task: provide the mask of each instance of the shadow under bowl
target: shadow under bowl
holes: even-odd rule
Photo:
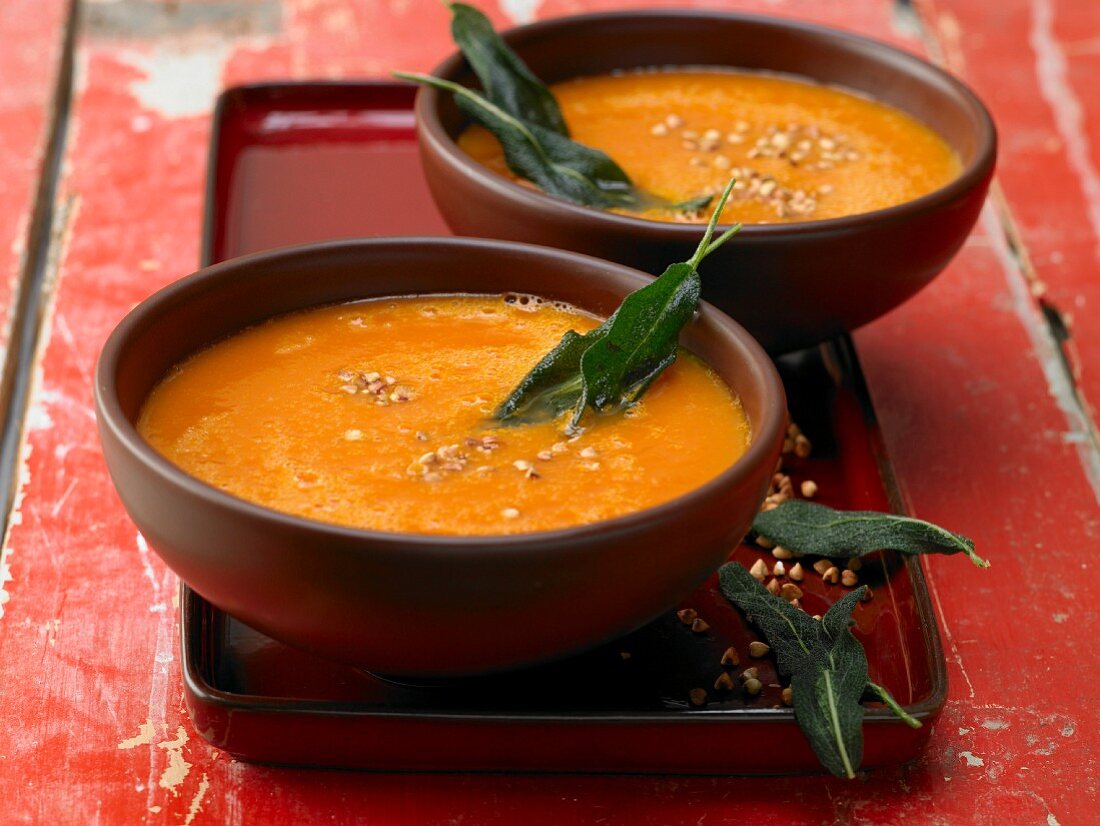
[[[712,66],[797,75],[825,84],[839,85],[907,112],[940,134],[961,160],[962,174],[941,188],[901,205],[847,217],[782,224],[753,224],[708,258],[701,269],[704,298],[738,320],[773,354],[816,344],[869,322],[911,297],[943,270],[965,240],[979,215],[995,165],[996,131],[986,108],[966,86],[945,72],[906,52],[862,36],[802,23],[714,10],[613,12],[555,19],[510,30],[502,36],[544,83],[652,66]],[[688,260],[700,237],[701,226],[645,220],[580,206],[519,185],[486,169],[459,149],[455,140],[468,123],[448,94],[424,87],[419,91],[416,106],[422,161],[431,192],[446,222],[457,234],[524,241],[591,254],[657,274],[672,262]],[[440,64],[433,73],[466,86],[476,86],[476,78],[458,53]]]
[[[476,239],[399,238],[343,241],[264,252],[213,265],[162,290],[135,308],[108,338],[96,370],[96,410],[103,452],[122,502],[148,543],[185,582],[216,606],[275,639],[383,673],[413,676],[454,676],[502,670],[569,655],[632,631],[677,603],[719,566],[748,528],[764,496],[781,447],[786,415],[783,389],[770,359],[748,333],[714,308],[705,305],[681,335],[681,344],[707,361],[738,394],[751,425],[753,440],[744,456],[705,485],[663,505],[604,522],[562,530],[509,536],[465,537],[390,533],[346,528],[292,516],[238,499],[181,471],[147,444],[134,427],[144,400],[169,368],[211,343],[280,313],[365,298],[438,293],[529,293],[564,302],[608,316],[625,295],[649,282],[645,275],[612,263],[564,251]]]

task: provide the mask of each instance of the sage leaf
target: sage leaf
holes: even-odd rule
[[[779,672],[788,677],[802,667],[811,663],[819,653],[814,650],[818,644],[820,631],[817,621],[785,600],[770,593],[743,566],[731,562],[719,568],[719,587],[724,597],[745,613],[748,620],[762,632],[775,655]]]
[[[459,109],[493,133],[500,142],[508,168],[518,176],[531,181],[545,192],[582,205],[603,208],[647,208],[651,200],[635,190],[625,173],[606,153],[582,145],[554,132],[526,122],[507,112],[476,92],[453,82],[427,75],[395,71],[395,76],[453,93]]]
[[[910,727],[915,729],[922,727],[922,723],[905,711],[887,689],[875,683],[869,681],[867,685],[866,692],[871,694],[886,705],[892,712]]]
[[[556,100],[550,91],[503,41],[493,28],[489,19],[478,9],[463,3],[451,3],[450,7],[452,14],[451,30],[453,39],[477,76],[488,100],[501,109],[526,122],[567,137],[569,131]]]
[[[867,511],[838,511],[823,505],[802,500],[787,500],[774,509],[756,515],[752,527],[756,533],[793,552],[837,558],[860,556],[882,550],[890,550],[909,555],[938,553],[947,555],[963,553],[978,567],[985,568],[991,564],[976,554],[973,540],[925,521],[910,517]]]
[[[493,415],[501,421],[520,420],[527,422],[544,421],[556,418],[576,405],[582,389],[583,380],[580,371],[581,356],[594,341],[606,334],[609,321],[583,335],[571,330],[565,333],[559,344],[543,357],[501,404]]]
[[[731,180],[714,211],[697,249],[689,261],[672,265],[651,283],[629,294],[606,322],[583,336],[570,330],[550,352],[539,361],[495,411],[495,419],[509,425],[541,421],[573,408],[567,429],[574,431],[588,406],[599,413],[633,404],[641,397],[660,373],[675,361],[679,334],[697,308],[701,288],[696,269],[703,259],[740,229],[739,224],[713,239],[717,221],[733,187]]]
[[[701,287],[698,274],[688,264],[674,264],[650,285],[628,296],[620,307],[609,330],[583,353],[581,363],[585,401],[597,411],[630,404],[638,399],[663,370],[675,362],[680,330],[692,317],[698,304]]]
[[[866,585],[851,591],[833,605],[819,622],[781,598],[772,594],[741,565],[731,561],[718,570],[719,588],[724,596],[746,614],[747,619],[761,631],[775,655],[778,673],[790,677],[795,719],[823,766],[838,777],[853,778],[862,758],[862,723],[864,712],[859,700],[867,693],[877,696],[898,716],[910,726],[920,727],[920,722],[908,715],[885,689],[869,681],[866,652],[851,631],[852,613],[866,591]]]
[[[792,675],[791,686],[796,720],[823,766],[836,776],[852,779],[862,759],[862,733],[863,709],[859,702],[868,684],[868,666],[865,651],[846,626],[838,636],[822,642],[823,662],[802,666]]]
[[[675,203],[635,186],[623,169],[605,153],[571,140],[560,107],[550,91],[496,33],[487,17],[471,5],[452,3],[452,37],[478,77],[485,94],[442,79],[416,73],[394,72],[394,76],[454,93],[459,110],[494,134],[501,145],[507,165],[514,175],[534,183],[547,194],[585,206],[641,212],[652,210],[698,213],[713,200],[709,195]]]

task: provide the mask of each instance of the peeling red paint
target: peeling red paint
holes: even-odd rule
[[[1043,333],[1024,276],[999,244],[1003,225],[988,219],[942,278],[917,298],[859,334],[862,357],[902,487],[914,512],[972,534],[994,567],[979,573],[951,558],[928,565],[948,649],[952,693],[926,754],[914,764],[852,784],[821,777],[776,779],[378,775],[281,769],[234,763],[193,732],[180,701],[174,578],[136,536],[110,486],[95,438],[90,386],[95,356],[108,331],[135,302],[194,267],[198,257],[202,188],[209,120],[206,115],[169,118],[143,106],[134,89],[143,71],[122,52],[158,46],[147,38],[140,43],[83,41],[78,46],[84,81],[76,101],[61,197],[77,199],[33,404],[50,425],[28,433],[30,478],[11,539],[11,598],[0,621],[0,799],[11,822],[91,822],[295,823],[299,822],[664,823],[1086,823],[1093,813],[1099,673],[1084,648],[1096,635],[1097,578],[1088,569],[1100,530],[1096,499],[1034,343]],[[995,110],[1003,139],[1001,179],[1032,263],[1059,307],[1083,319],[1096,299],[1098,265],[1083,202],[1027,49],[1033,0],[990,5],[966,0],[930,0],[920,6],[935,39],[948,12],[962,30],[953,57]],[[392,68],[427,69],[448,51],[445,12],[436,0],[285,0],[282,30],[206,42],[224,84],[268,78],[382,74]],[[46,113],[45,61],[24,59],[17,74],[42,92],[25,103],[0,105],[2,163],[22,172],[19,199],[6,200],[2,233],[24,220]],[[885,0],[825,3],[802,0],[748,0],[728,7],[812,19],[920,48],[913,36],[893,27],[893,6]],[[1095,4],[1048,0],[1056,13],[1052,32],[1067,57],[1066,82],[1083,101],[1097,68]],[[36,39],[45,55],[60,38],[60,2],[4,0],[0,28],[7,42]],[[1074,327],[1085,393],[1094,398],[1098,327],[1079,322]],[[625,2],[546,0],[540,15],[625,6]],[[1083,120],[1093,156],[1100,145],[1100,109],[1093,98]],[[175,35],[163,35],[160,47],[180,47]],[[0,49],[0,70],[15,57]]]

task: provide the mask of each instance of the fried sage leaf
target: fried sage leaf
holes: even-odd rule
[[[489,101],[501,109],[528,123],[568,137],[569,131],[557,101],[549,90],[497,34],[488,18],[478,9],[464,3],[451,3],[450,7],[452,14],[451,30],[453,39],[475,72]]]
[[[458,107],[472,119],[490,130],[500,141],[508,167],[517,175],[533,182],[545,192],[582,205],[604,208],[646,209],[652,197],[636,190],[620,167],[605,153],[585,146],[549,130],[521,120],[472,90],[450,81],[422,74],[395,72],[395,76],[453,93]]]
[[[796,720],[822,764],[836,776],[854,778],[862,757],[862,734],[863,708],[859,702],[868,684],[868,664],[864,650],[846,625],[835,639],[830,638],[820,646],[824,654],[822,663],[816,667],[804,666],[790,676]]]
[[[973,541],[962,535],[951,532],[934,524],[910,517],[867,511],[838,511],[826,506],[801,500],[787,500],[772,510],[758,514],[753,523],[753,531],[791,551],[834,558],[860,556],[881,550],[890,550],[909,555],[937,553],[950,555],[963,552],[977,567],[989,567],[989,563],[976,554]]]
[[[623,169],[605,153],[571,140],[556,99],[494,31],[488,18],[468,4],[451,4],[453,37],[482,84],[482,93],[439,78],[415,73],[395,72],[394,76],[454,93],[457,106],[464,114],[490,131],[499,140],[509,169],[517,176],[533,182],[546,193],[585,206],[633,211],[659,210],[681,212],[699,212],[714,199],[710,195],[674,203],[635,186]]]
[[[572,407],[569,429],[575,429],[588,406],[599,412],[635,403],[663,370],[675,361],[679,332],[692,317],[699,301],[700,285],[697,267],[703,259],[740,229],[739,224],[712,241],[719,216],[732,188],[732,180],[722,195],[696,251],[689,261],[671,265],[656,280],[628,295],[605,323],[583,336],[571,331],[521,381],[494,413],[503,424],[523,424],[555,416]]]
[[[777,668],[782,675],[790,677],[796,721],[824,767],[837,776],[853,778],[862,758],[862,723],[864,711],[860,701],[865,693],[875,695],[909,725],[916,727],[922,725],[905,712],[883,687],[869,682],[866,652],[850,630],[854,608],[864,594],[866,586],[855,589],[833,605],[819,622],[768,591],[741,565],[731,562],[719,569],[719,586],[724,596],[744,612],[748,620],[762,632],[777,658]]]
[[[598,339],[606,335],[609,321],[583,335],[568,330],[561,340],[525,377],[496,411],[495,416],[499,420],[526,423],[554,419],[576,405],[582,390],[583,379],[580,370],[582,354]]]
[[[719,587],[725,597],[745,613],[748,620],[763,633],[776,656],[778,671],[787,677],[808,664],[814,656],[819,637],[818,622],[785,600],[770,593],[743,566],[730,562],[719,569]]]

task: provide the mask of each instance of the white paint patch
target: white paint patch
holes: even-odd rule
[[[1061,730],[1062,736],[1067,737],[1072,736],[1075,732],[1075,726],[1072,724],[1065,724]]]
[[[30,410],[26,410],[26,432],[32,432],[36,430],[53,430],[54,426],[54,421],[47,407],[50,400],[45,397],[51,394],[44,393],[43,395],[35,399]]]
[[[1034,0],[1029,4],[1031,15],[1030,43],[1035,53],[1036,74],[1041,93],[1051,109],[1058,132],[1065,146],[1067,159],[1081,188],[1087,214],[1096,242],[1096,256],[1100,261],[1100,175],[1091,160],[1092,153],[1084,123],[1082,106],[1073,91],[1068,79],[1067,61],[1054,33],[1054,10],[1051,0]]]
[[[984,760],[980,757],[976,756],[972,753],[968,751],[959,752],[959,756],[965,760],[968,766],[975,767],[981,767],[985,765]]]
[[[176,614],[171,611],[156,613],[156,639],[149,677],[148,719],[159,728],[165,726],[168,709],[168,692],[170,668],[177,641],[175,620]],[[155,797],[159,784],[153,781],[157,774],[158,762],[155,750],[151,749],[149,756],[149,772],[147,778],[147,809],[157,805]],[[160,583],[154,589],[160,593],[172,588],[178,593],[178,588],[174,588],[176,580],[171,571],[164,570]]]
[[[1065,613],[1052,613],[1052,619],[1056,624],[1060,624],[1064,623],[1069,619],[1069,615]]]
[[[961,727],[958,729],[958,733],[960,736],[968,734],[973,730],[969,728],[963,728]]]
[[[541,5],[542,0],[500,0],[500,5],[503,11],[517,24],[526,24],[534,21],[538,10]]]
[[[986,719],[982,724],[983,728],[992,731],[997,731],[1009,728],[1010,724],[1008,721],[996,718]]]
[[[2,585],[13,580],[8,560],[14,550],[10,545],[12,530],[23,523],[22,506],[30,480],[30,459],[32,447],[26,437],[27,430],[25,428],[20,449],[20,459],[14,497],[3,545],[0,549],[0,620],[4,615],[4,605],[10,601],[11,595]],[[28,391],[32,398],[36,397],[42,381],[41,363],[35,365]],[[48,313],[43,323],[49,323]]]
[[[12,505],[6,530],[0,550],[0,620],[4,615],[4,605],[11,599],[10,593],[1,586],[13,579],[8,562],[9,557],[14,551],[11,545],[12,530],[23,523],[22,505],[30,479],[30,459],[33,448],[27,436],[34,427],[33,419],[44,395],[42,363],[39,359],[33,368],[28,389],[28,397],[32,400],[26,425],[21,435],[19,462]],[[67,253],[72,237],[72,230],[80,203],[78,196],[70,196],[61,202],[55,215],[51,233],[53,240],[48,258],[42,286],[43,296],[53,296],[61,273],[59,263]],[[38,353],[46,353],[51,341],[56,302],[46,301],[40,329],[40,338],[36,345]],[[70,142],[74,139],[71,128],[68,137]]]
[[[146,540],[142,534],[139,532],[135,534],[135,542],[142,566],[143,574],[151,583],[154,600],[160,597],[160,584],[157,580],[150,561],[150,550]]]
[[[119,54],[120,61],[141,71],[146,77],[131,84],[130,90],[144,108],[158,113],[167,118],[179,118],[204,116],[208,114],[220,89],[224,64],[230,52],[230,41],[217,35],[204,33],[184,38],[159,40],[151,49],[144,51],[128,50]]]
[[[1048,813],[1047,818],[1047,822],[1048,826],[1060,826],[1059,822],[1053,813]]]

